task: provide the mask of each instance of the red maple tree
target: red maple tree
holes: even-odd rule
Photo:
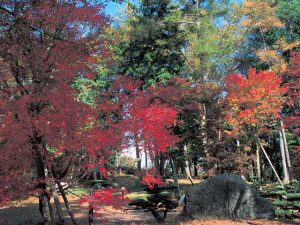
[[[154,158],[168,152],[168,147],[174,146],[179,137],[175,136],[170,128],[177,122],[177,112],[175,108],[163,103],[158,99],[155,100],[155,95],[151,88],[142,89],[142,83],[120,75],[112,84],[108,91],[104,91],[101,101],[98,105],[102,112],[106,112],[105,119],[111,121],[111,126],[115,128],[123,139],[123,148],[134,146],[136,150],[137,158],[140,159],[140,154],[143,152],[149,156],[153,162]],[[138,159],[138,172],[141,176],[141,161]]]
[[[293,134],[297,138],[300,134],[300,52],[293,52],[290,65],[286,72],[283,76],[283,81],[284,85],[287,89],[287,96],[289,100],[288,104],[289,106],[287,111],[285,114],[284,121],[287,127]],[[295,156],[293,162],[294,169],[293,170],[295,176],[298,176],[300,173],[300,163],[299,159],[300,153],[300,147],[298,142],[298,146],[295,146],[294,151]]]
[[[268,128],[269,121],[275,120],[280,117],[280,111],[282,106],[285,101],[283,95],[287,88],[281,87],[281,78],[271,71],[262,71],[258,73],[253,69],[250,69],[246,77],[240,74],[234,74],[227,76],[225,81],[227,90],[226,100],[228,101],[230,109],[226,116],[226,120],[232,127],[230,134],[237,135],[247,128],[248,130],[254,128],[256,132],[264,132],[263,128]]]
[[[98,37],[108,21],[103,12],[103,6],[102,2],[86,1],[55,1],[51,0],[43,1],[0,1],[0,10],[1,14],[0,23],[1,32],[0,61],[0,115],[1,125],[0,150],[1,154],[0,165],[0,177],[1,201],[35,194],[39,195],[40,210],[45,225],[53,222],[49,205],[51,195],[47,188],[52,178],[58,183],[65,176],[72,161],[77,157],[84,157],[81,163],[86,168],[98,166],[102,173],[106,172],[107,159],[110,154],[110,146],[115,145],[112,128],[104,128],[97,121],[98,112],[76,100],[76,93],[70,86],[75,76],[82,76],[91,77],[93,73],[92,65],[96,62],[95,58],[107,56],[107,51],[102,45],[106,41]]]

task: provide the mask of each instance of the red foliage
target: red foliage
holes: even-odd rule
[[[167,185],[162,181],[162,180],[160,176],[154,177],[153,175],[147,174],[145,176],[144,174],[142,181],[140,182],[144,185],[145,185],[152,190],[153,190],[154,187],[162,187]]]
[[[98,112],[76,100],[76,92],[69,86],[75,76],[86,76],[92,78],[92,64],[96,62],[95,58],[107,55],[103,43],[107,41],[98,37],[108,22],[102,11],[103,6],[101,2],[89,1],[54,1],[50,0],[40,1],[9,1],[5,0],[0,3],[1,18],[0,23],[1,32],[0,61],[0,115],[1,124],[0,131],[1,135],[0,140],[0,184],[1,194],[0,199],[14,198],[31,194],[41,189],[46,193],[46,186],[48,174],[44,172],[46,168],[57,179],[61,179],[70,161],[77,157],[82,158],[81,162],[88,169],[92,163],[99,167],[102,173],[106,172],[107,157],[111,154],[110,147],[116,145],[117,140],[112,127],[103,128],[97,120]]]
[[[300,134],[300,52],[293,52],[292,55],[291,64],[286,73],[283,77],[284,83],[284,85],[287,89],[287,95],[289,99],[289,103],[291,107],[291,110],[290,115],[287,115],[284,120],[289,129],[293,132],[295,136],[299,136]]]
[[[291,63],[287,71],[283,76],[284,85],[287,89],[287,96],[289,100],[289,109],[285,113],[284,122],[287,127],[293,134],[297,138],[300,134],[300,52],[293,52],[292,55]],[[293,165],[293,172],[295,177],[298,177],[300,173],[300,147],[296,145],[294,154],[295,156],[292,163]]]
[[[281,84],[281,78],[277,76],[274,72],[268,72],[264,71],[256,73],[254,69],[250,69],[248,73],[248,78],[238,74],[234,74],[227,76],[225,81],[228,94],[227,92],[226,100],[229,102],[230,110],[226,117],[228,123],[232,125],[233,129],[232,134],[237,134],[246,124],[256,128],[261,129],[267,124],[266,121],[278,118],[284,99],[282,96],[286,89],[280,86]]]
[[[153,93],[147,89],[143,91],[140,90],[141,83],[137,82],[125,77],[120,77],[113,85],[110,93],[108,94],[117,96],[118,102],[114,99],[104,103],[99,106],[103,110],[109,110],[112,112],[120,111],[120,123],[116,124],[117,129],[123,134],[124,142],[124,147],[127,147],[131,142],[134,136],[137,140],[138,138],[139,145],[144,146],[144,151],[148,151],[151,155],[156,155],[167,151],[167,148],[174,145],[178,139],[170,130],[171,126],[175,125],[177,117],[177,113],[175,109],[166,104],[162,104],[160,100],[153,101]]]
[[[129,200],[125,195],[127,194],[127,191],[124,189],[106,188],[102,188],[104,189],[96,190],[88,196],[81,198],[78,202],[79,204],[83,204],[88,203],[89,208],[94,210],[93,215],[95,217],[101,217],[101,210],[105,210],[106,205],[107,206],[111,206],[115,209],[117,209],[121,210]]]

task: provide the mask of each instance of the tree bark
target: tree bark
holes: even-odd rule
[[[78,225],[73,214],[67,198],[64,190],[62,186],[58,180],[57,184],[59,189],[64,201],[66,207],[69,214],[74,225]]]
[[[190,181],[193,186],[193,183],[190,171],[190,167],[188,159],[187,147],[186,143],[184,146],[185,160],[185,172],[187,176],[187,177]]]
[[[65,223],[64,222],[62,211],[61,203],[60,203],[58,194],[57,190],[55,186],[55,182],[51,179],[50,184],[50,188],[54,199],[54,203],[56,208],[57,217],[58,221],[57,225],[61,225]]]
[[[48,193],[45,191],[41,193],[39,197],[39,210],[42,215],[43,219],[43,224],[46,225],[54,225],[53,214],[52,212],[51,214],[52,208],[50,203],[50,199]]]
[[[159,167],[160,176],[162,176],[163,178],[164,174],[165,162],[165,159],[163,155],[161,153],[159,159],[160,160]]]
[[[97,168],[93,168],[93,178],[94,180],[98,180],[97,173]]]
[[[289,172],[291,172],[292,167],[291,163],[290,156],[288,148],[288,142],[287,144],[286,134],[284,126],[282,119],[280,122],[282,134],[283,138],[285,151],[286,155],[287,167],[288,165]]]
[[[283,171],[284,179],[283,177],[284,183],[289,183],[290,181],[287,165],[286,154],[285,150],[283,137],[282,132],[282,130],[279,130],[280,144],[281,155]]]
[[[155,175],[161,175],[160,172],[160,163],[159,156],[155,155],[154,158],[155,173]]]
[[[210,156],[209,155],[208,150],[208,136],[206,126],[207,122],[206,113],[206,105],[204,104],[202,104],[202,109],[203,113],[202,115],[200,127],[201,131],[201,135],[202,139],[203,149],[206,157]]]
[[[174,166],[173,160],[174,159],[170,158],[170,162],[172,169],[173,176],[174,186],[175,184],[178,190],[179,195],[181,195],[181,193],[180,186],[179,186],[177,174],[175,164]]]
[[[256,164],[257,176],[260,180],[261,178],[261,171],[260,156],[260,147],[258,142],[256,145]]]
[[[145,169],[148,173],[148,161],[147,152],[145,149]]]
[[[137,172],[139,177],[141,178],[142,174],[141,165],[141,159],[139,145],[137,135],[134,136],[135,148],[136,152],[137,166]]]
[[[35,133],[34,135],[35,139],[35,143],[33,144],[33,148],[35,152],[35,161],[36,163],[38,176],[41,180],[37,187],[42,191],[39,195],[39,210],[42,216],[44,225],[54,225],[54,219],[53,210],[50,203],[50,197],[47,191],[47,185],[45,179],[46,181],[47,175],[47,169],[45,165],[43,155],[42,157],[39,147],[35,144],[40,144],[41,142],[40,138],[38,138]]]

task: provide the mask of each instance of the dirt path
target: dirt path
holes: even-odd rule
[[[13,207],[6,207],[0,208],[0,225],[36,225],[42,219],[38,209],[38,199],[33,197],[23,201],[19,202]],[[106,206],[106,209],[101,212],[105,219],[107,225],[113,225],[151,225],[157,224],[153,216],[149,212],[145,212],[142,210],[136,210],[118,211]],[[168,225],[237,225],[277,225],[296,224],[300,225],[300,221],[285,223],[281,221],[251,220],[242,220],[238,221],[226,220],[217,220],[191,221],[180,223],[176,222],[176,216],[180,213],[181,209],[178,208],[176,212],[169,213],[165,224]],[[68,198],[70,202],[76,219],[79,225],[87,225],[88,221],[87,209],[83,206],[77,204],[78,197],[69,194]],[[138,178],[134,176],[124,176],[115,177],[113,182],[116,182],[118,187],[125,187],[130,191],[135,189],[138,182]],[[70,225],[72,224],[69,216],[64,206],[63,208],[63,213],[66,221],[66,225]],[[104,224],[104,218],[99,221],[95,221],[95,225]]]
[[[35,225],[42,220],[38,210],[38,202],[36,198],[30,198],[17,207],[7,208],[0,208],[0,225]],[[136,210],[118,211],[111,208],[107,207],[102,213],[105,219],[106,220],[102,219],[100,224],[100,221],[95,221],[95,225],[105,224],[102,222],[106,221],[106,224],[111,225],[151,225],[157,224],[154,219],[149,212],[145,212]],[[288,222],[284,223],[280,221],[272,220],[274,221],[260,220],[240,220],[236,221],[230,220],[206,220],[202,221],[199,220],[195,221],[189,221],[180,224],[182,225],[275,225],[300,224],[300,221]],[[69,197],[70,202],[73,208],[74,213],[79,225],[87,225],[87,213],[86,209],[82,206],[78,206],[76,202],[78,198],[70,196]],[[176,222],[176,217],[180,211],[178,208],[177,212],[169,213],[165,224],[170,225],[178,225],[179,223]],[[63,212],[66,219],[66,225],[70,225],[72,224],[66,211],[63,207]]]
[[[9,208],[0,208],[0,225],[35,225],[42,220],[38,211],[38,204],[36,200],[33,199],[25,205],[17,207]],[[142,211],[133,210],[129,210],[124,212],[114,210],[110,208],[106,208],[102,213],[105,218],[106,224],[113,225],[129,225],[133,224],[135,225],[139,224],[148,225],[156,224],[154,219],[150,213],[146,213]],[[181,224],[190,225],[275,225],[296,224],[300,224],[300,221],[296,222],[284,223],[280,221],[252,220],[233,221],[231,220],[209,220],[201,221],[190,221]],[[80,225],[87,225],[87,215],[86,211],[83,207],[79,206],[75,206],[76,199],[75,198],[69,202],[71,202],[73,207],[76,219]],[[165,224],[172,225],[177,225],[175,218],[179,211],[174,213],[170,213],[168,216]],[[71,225],[72,224],[67,213],[65,209],[64,210],[67,225]],[[96,221],[95,225],[103,224],[104,220]]]

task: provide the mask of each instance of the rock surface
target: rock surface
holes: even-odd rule
[[[194,219],[209,218],[274,218],[274,209],[272,205],[269,201],[258,196],[254,190],[239,176],[234,174],[227,173],[225,174],[219,175],[210,178],[205,181],[195,185],[188,191],[184,213],[185,215]]]

